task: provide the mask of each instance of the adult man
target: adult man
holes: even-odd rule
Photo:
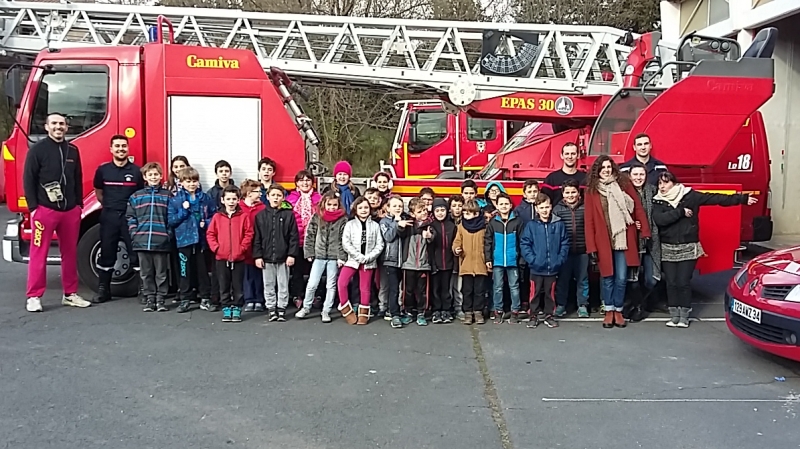
[[[647,183],[658,186],[658,177],[661,172],[667,171],[666,165],[659,160],[651,156],[652,147],[650,137],[644,133],[639,133],[634,139],[634,143],[633,148],[635,152],[635,156],[629,160],[620,165],[619,172],[629,173],[632,165],[636,162],[643,164],[647,170]]]
[[[61,259],[61,271],[63,291],[62,305],[84,308],[92,304],[78,295],[77,246],[80,228],[81,210],[83,206],[82,169],[78,148],[64,140],[68,127],[64,116],[58,113],[51,113],[46,117],[45,126],[48,136],[33,145],[28,152],[24,166],[23,183],[27,206],[30,212],[33,231],[28,269],[26,311],[33,312],[42,312],[41,298],[46,290],[46,271],[47,257],[53,233],[57,234]]]
[[[551,203],[555,205],[561,201],[562,197],[561,189],[564,182],[568,179],[574,179],[579,185],[584,186],[585,184],[586,172],[578,170],[577,166],[578,160],[578,148],[576,144],[572,142],[568,142],[563,145],[561,152],[562,168],[550,173],[545,179],[541,187],[542,192],[547,194],[551,199]]]
[[[102,207],[99,220],[100,226],[100,256],[97,264],[99,280],[98,285],[98,293],[91,301],[95,303],[101,303],[111,299],[110,285],[117,258],[117,249],[121,238],[127,245],[131,263],[136,267],[138,263],[136,253],[132,250],[130,236],[125,215],[131,195],[144,187],[144,181],[139,166],[129,161],[128,156],[129,150],[127,137],[120,135],[115,135],[111,138],[110,147],[112,161],[99,166],[95,173],[93,184],[96,196]]]

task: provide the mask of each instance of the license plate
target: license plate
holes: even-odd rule
[[[733,313],[735,313],[747,319],[756,323],[761,324],[761,310],[750,306],[734,299],[732,299],[731,309]]]

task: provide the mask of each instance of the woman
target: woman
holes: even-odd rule
[[[314,182],[313,175],[306,170],[300,170],[295,177],[296,189],[288,194],[287,201],[292,205],[298,228],[300,250],[302,254],[304,243],[305,230],[316,212],[321,198],[320,194],[314,190]],[[290,294],[298,310],[302,309],[305,289],[304,277],[310,268],[305,258],[301,257],[296,259],[295,265],[291,268],[290,289]]]
[[[602,297],[605,307],[604,328],[625,327],[626,324],[622,314],[627,278],[628,267],[639,267],[638,238],[650,239],[649,222],[635,189],[628,178],[620,175],[617,164],[606,155],[601,155],[595,161],[590,171],[585,200],[585,232],[587,251],[592,262],[598,264],[602,282]],[[641,226],[637,235],[636,221],[640,222]]]
[[[653,208],[653,218],[659,229],[662,251],[662,270],[666,282],[668,303],[671,320],[665,324],[669,327],[689,328],[689,314],[691,310],[691,288],[690,283],[698,258],[705,254],[699,239],[699,223],[697,215],[701,206],[711,205],[728,206],[756,204],[757,199],[746,194],[719,194],[699,193],[679,183],[676,177],[671,172],[662,172],[658,179],[659,193],[654,197]]]
[[[642,278],[633,280],[630,285],[633,291],[629,292],[630,303],[626,308],[625,316],[633,322],[641,321],[645,316],[647,309],[646,299],[652,295],[657,282],[661,280],[661,247],[659,238],[658,229],[653,220],[653,198],[659,192],[655,186],[646,182],[647,172],[646,166],[637,161],[632,164],[629,171],[631,180],[641,202],[649,224],[651,232],[650,241],[640,238],[638,248],[641,255]],[[641,222],[636,222],[637,229],[641,229]],[[646,291],[641,291],[642,284]]]
[[[351,182],[352,172],[352,166],[346,161],[339,161],[334,166],[333,174],[335,179],[333,183],[324,189],[323,194],[332,190],[341,200],[347,215],[351,214],[351,206],[355,199],[361,196],[359,189]]]

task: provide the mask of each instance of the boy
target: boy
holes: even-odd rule
[[[521,252],[528,264],[535,289],[532,310],[544,309],[544,322],[549,328],[556,328],[558,324],[553,317],[554,306],[552,292],[558,271],[567,258],[569,247],[569,237],[564,223],[559,217],[552,214],[552,207],[549,197],[541,192],[536,199],[536,207],[537,217],[527,224],[522,235],[521,246]],[[536,328],[539,323],[538,315],[532,314],[528,328]],[[544,296],[544,306],[540,307],[542,296]]]
[[[268,202],[267,193],[270,186],[275,185],[274,180],[277,165],[275,161],[268,157],[265,157],[259,160],[258,166],[260,186],[260,199],[263,204],[267,204]],[[283,187],[279,185],[285,197],[287,193]]]
[[[269,321],[284,322],[286,309],[289,297],[288,287],[289,279],[289,267],[294,266],[295,258],[299,252],[299,234],[294,213],[290,204],[284,200],[284,190],[280,185],[274,184],[267,189],[268,202],[264,210],[258,213],[256,217],[253,250],[256,266],[262,270],[265,300],[269,315]]]
[[[428,248],[433,236],[427,206],[422,200],[415,202],[409,207],[409,211],[412,215],[414,221],[412,225],[397,230],[403,240],[402,257],[403,281],[405,289],[404,302],[406,314],[415,315],[418,326],[427,326],[425,315],[427,307],[427,294],[429,287],[429,277],[431,269]]]
[[[462,198],[463,196],[464,202],[464,206],[469,201],[476,199],[477,193],[477,185],[474,180],[469,179],[462,182],[460,187],[461,193]]]
[[[171,247],[168,226],[168,215],[171,193],[162,186],[163,171],[161,165],[155,162],[151,162],[144,165],[141,170],[147,186],[132,195],[128,202],[126,216],[133,249],[138,254],[143,290],[146,302],[143,311],[148,312],[156,311],[161,312],[167,311],[165,300],[169,287],[168,278],[169,256]]]
[[[235,185],[234,181],[231,177],[232,171],[231,165],[226,160],[221,160],[215,163],[215,172],[217,179],[214,185],[206,192],[218,209],[224,209],[222,202],[222,192],[226,187]],[[219,286],[214,253],[210,251],[206,261],[210,269],[211,275],[211,294],[213,303],[219,303]]]
[[[217,304],[211,302],[211,290],[209,277],[204,254],[207,249],[206,237],[205,233],[213,215],[217,208],[209,196],[199,189],[200,182],[198,173],[193,167],[187,167],[179,172],[179,179],[183,188],[178,190],[170,201],[168,219],[170,227],[173,228],[178,250],[179,266],[179,306],[176,312],[181,313],[188,312],[196,288],[201,298],[201,306],[204,310],[213,311],[219,310]]]
[[[386,289],[387,311],[390,317],[392,328],[401,328],[405,325],[410,324],[411,320],[407,315],[400,315],[399,286],[402,275],[402,256],[403,242],[399,232],[413,225],[413,221],[404,216],[404,206],[401,196],[390,196],[386,203],[386,213],[380,222],[381,233],[385,243],[384,251],[381,257],[381,290]]]
[[[463,206],[465,201],[462,195],[453,195],[449,198],[448,202],[451,220],[457,225],[461,222],[463,210]]]
[[[504,313],[503,306],[503,294],[504,280],[506,276],[510,292],[511,300],[511,312],[509,320],[509,324],[517,324],[519,320],[520,301],[519,290],[519,278],[518,261],[520,256],[519,245],[520,236],[523,230],[522,222],[514,213],[509,195],[504,192],[499,192],[495,201],[498,213],[488,222],[485,237],[485,257],[487,269],[492,272],[493,282],[494,319],[495,324],[502,324],[507,317]]]
[[[556,317],[565,316],[570,283],[574,279],[577,284],[578,317],[585,318],[589,316],[587,307],[589,291],[588,276],[589,257],[586,251],[584,228],[584,206],[580,192],[580,185],[576,179],[567,179],[561,186],[562,200],[554,207],[553,214],[561,219],[565,224],[570,240],[569,253],[559,272],[556,285]]]
[[[484,254],[484,246],[486,222],[480,212],[480,208],[475,200],[469,200],[464,202],[463,217],[462,222],[458,225],[456,235],[453,242],[453,252],[459,259],[459,275],[462,285],[464,321],[465,325],[476,324],[484,324],[483,310],[485,296],[484,292],[487,276],[486,264]]]
[[[248,214],[244,212],[238,207],[239,199],[239,189],[232,185],[225,187],[222,196],[224,209],[219,210],[212,219],[207,232],[208,246],[215,256],[216,274],[218,278],[219,292],[223,309],[223,322],[241,322],[241,313],[244,300],[243,288],[245,259],[250,250],[254,235],[253,225]]]
[[[255,262],[252,256],[252,247],[246,255],[244,274],[244,297],[245,301],[244,312],[265,312],[262,271],[255,266]],[[241,185],[240,195],[242,199],[240,201],[239,206],[249,217],[251,222],[255,227],[255,219],[258,213],[266,207],[260,200],[260,183],[254,180],[246,179]]]
[[[461,279],[458,273],[458,263],[453,263],[453,275],[451,276],[450,289],[451,295],[453,299],[453,306],[451,310],[459,321],[463,321],[465,317],[462,307],[463,303],[463,297],[461,293]],[[450,217],[456,227],[461,223],[462,219],[463,207],[465,200],[461,195],[453,195],[449,198],[450,212]]]
[[[376,188],[367,188],[364,193],[364,197],[367,199],[371,209],[371,219],[379,223],[381,219],[382,208],[380,191]]]
[[[425,187],[420,190],[419,197],[422,202],[426,205],[429,214],[429,216],[432,212],[433,201],[435,197],[435,193],[431,187]]]
[[[524,181],[523,188],[523,199],[515,210],[516,215],[522,220],[523,229],[536,216],[535,205],[535,201],[540,191],[540,186],[537,180],[529,180]],[[530,273],[523,258],[521,267],[520,280],[520,290],[521,310],[523,313],[529,311],[533,313],[540,312],[535,310],[530,310],[531,287]]]
[[[434,324],[443,323],[447,324],[452,322],[453,318],[451,314],[452,305],[451,280],[453,276],[454,257],[452,250],[452,243],[455,237],[456,227],[453,221],[449,218],[447,201],[442,198],[436,198],[433,204],[433,212],[434,218],[432,227],[433,237],[431,244],[431,256],[433,304],[433,313],[432,320]]]

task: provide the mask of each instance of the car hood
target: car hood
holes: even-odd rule
[[[786,284],[788,285],[800,283],[800,246],[780,250],[772,251],[758,256],[752,260],[748,271],[753,275],[761,275],[762,281],[768,284]]]

